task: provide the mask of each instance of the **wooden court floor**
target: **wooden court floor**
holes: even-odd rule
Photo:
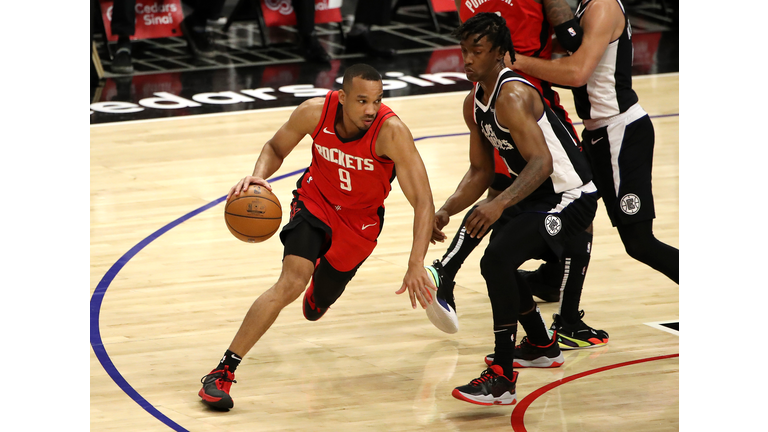
[[[302,316],[300,299],[289,306],[239,366],[232,392],[236,407],[226,414],[205,409],[197,395],[201,377],[217,364],[253,300],[277,279],[283,250],[277,236],[259,245],[237,241],[224,225],[222,198],[236,181],[250,172],[262,145],[287,118],[291,110],[280,109],[154,121],[91,126],[91,342],[90,410],[91,430],[108,431],[477,431],[512,430],[510,416],[517,418],[516,431],[675,431],[679,429],[679,336],[648,324],[679,320],[679,288],[665,277],[628,257],[601,204],[596,218],[593,252],[582,299],[586,322],[611,334],[610,344],[599,349],[565,352],[565,366],[550,370],[520,369],[516,406],[484,407],[453,399],[451,390],[472,380],[484,369],[483,356],[493,351],[490,305],[478,266],[484,244],[474,252],[457,276],[456,298],[461,330],[452,336],[433,328],[422,309],[412,310],[407,297],[394,295],[402,280],[411,241],[412,211],[396,182],[388,200],[384,228],[378,246],[337,303],[319,322],[308,322]],[[467,137],[460,110],[463,92],[430,96],[385,100],[410,128],[426,165],[437,208],[452,193],[467,168]],[[653,118],[656,134],[654,188],[657,217],[654,227],[657,238],[679,248],[678,175],[678,74],[635,78],[641,105]],[[286,210],[297,177],[289,173],[305,168],[310,162],[309,140],[304,139],[277,174],[288,176],[271,184]],[[431,246],[426,263],[441,256],[449,244]],[[548,325],[558,304],[539,303]],[[564,106],[575,117],[570,92],[560,91]],[[455,233],[462,215],[455,216],[446,230]],[[529,262],[524,268],[534,269],[539,262]]]

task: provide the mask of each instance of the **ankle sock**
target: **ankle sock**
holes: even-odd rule
[[[494,326],[495,346],[494,364],[502,367],[505,376],[511,379],[513,370],[514,354],[514,349],[516,341],[517,324],[513,324],[509,325]]]
[[[233,352],[229,350],[227,350],[215,370],[225,369],[223,367],[228,366],[230,372],[234,373],[236,369],[242,360],[242,358]]]
[[[540,314],[538,307],[533,307],[535,308],[526,314],[520,314],[518,321],[525,330],[528,338],[531,343],[538,346],[547,346],[551,340],[545,324]]]

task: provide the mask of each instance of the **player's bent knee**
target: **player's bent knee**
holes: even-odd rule
[[[297,277],[290,277],[286,278],[281,278],[275,286],[275,290],[278,297],[283,304],[287,305],[296,300],[304,291],[307,285],[308,279],[306,282],[303,278]]]

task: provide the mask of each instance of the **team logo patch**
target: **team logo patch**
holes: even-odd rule
[[[636,214],[639,210],[641,206],[640,200],[638,196],[630,193],[623,196],[620,201],[620,208],[625,214],[632,215]]]
[[[548,215],[545,220],[544,224],[547,231],[552,237],[559,233],[562,227],[562,223],[559,217],[552,215]]]

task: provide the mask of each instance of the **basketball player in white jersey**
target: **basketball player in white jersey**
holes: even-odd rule
[[[638,98],[632,87],[631,71],[632,59],[632,29],[621,0],[580,0],[575,14],[583,30],[582,44],[572,55],[552,60],[518,56],[511,68],[550,82],[572,87],[577,113],[584,122],[583,145],[592,165],[595,181],[612,223],[617,229],[628,254],[662,273],[679,284],[679,250],[656,239],[653,234],[652,226],[655,215],[651,183],[654,136],[653,126],[649,116],[638,103]]]

